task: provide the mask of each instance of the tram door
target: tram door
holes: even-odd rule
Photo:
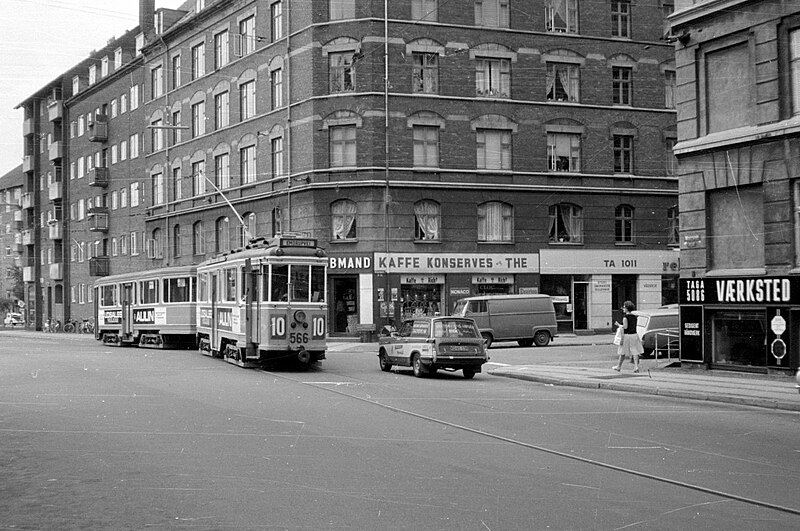
[[[217,322],[218,318],[217,311],[218,274],[216,272],[210,274],[211,304],[211,339],[212,350],[216,350],[217,346],[218,336]]]
[[[121,328],[121,333],[125,336],[132,334],[132,306],[134,298],[134,283],[123,283],[122,288],[121,301],[122,305]]]

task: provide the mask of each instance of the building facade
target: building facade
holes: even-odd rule
[[[11,311],[23,313],[18,301],[24,301],[20,295],[22,255],[22,230],[23,214],[21,204],[24,176],[21,165],[0,177],[0,305],[3,312],[0,316],[4,317],[6,312]]]
[[[678,142],[675,151],[679,161],[680,173],[682,361],[712,368],[778,372],[798,368],[800,289],[795,276],[800,270],[800,73],[800,4],[786,1],[707,0],[678,2],[670,23],[676,40]]]
[[[108,117],[108,141],[71,139],[77,157],[92,153],[108,166],[109,184],[99,199],[109,229],[98,238],[84,232],[86,221],[72,221],[76,241],[95,241],[93,258],[107,259],[105,273],[195,263],[243,244],[249,237],[291,232],[316,237],[329,252],[330,333],[353,334],[421,313],[449,312],[457,298],[480,293],[548,293],[555,297],[561,331],[608,330],[622,301],[630,299],[647,308],[677,301],[678,251],[677,179],[671,149],[676,140],[673,48],[664,39],[664,16],[672,7],[668,1],[495,0],[462,4],[424,0],[394,2],[261,0],[188,2],[177,11],[153,10],[152,2],[142,2],[140,45],[128,79],[140,87],[140,113],[117,125]],[[98,85],[84,103],[79,94],[68,101],[71,117],[97,111],[109,117],[125,83],[124,76]],[[140,141],[138,161],[116,171],[113,161],[115,147],[138,132]],[[99,193],[77,177],[70,180],[69,208],[91,198],[96,211]],[[135,192],[140,210],[118,209],[124,179],[129,201]],[[130,258],[134,232],[140,254]],[[90,283],[73,272],[71,282]],[[118,251],[127,238],[127,259]]]

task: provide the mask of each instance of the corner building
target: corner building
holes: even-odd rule
[[[421,1],[381,2],[283,0],[270,2],[206,2],[199,11],[193,1],[182,19],[147,36],[145,73],[146,155],[146,236],[154,266],[192,263],[241,244],[245,230],[256,237],[291,231],[316,237],[330,252],[329,293],[331,334],[353,335],[419,313],[447,312],[458,298],[472,294],[544,292],[555,296],[561,331],[608,329],[620,304],[629,298],[646,308],[677,301],[677,182],[670,150],[676,139],[672,47],[664,41],[664,16],[671,4],[660,0],[602,3],[573,0],[489,1],[464,3]]]
[[[800,81],[800,3],[760,0],[694,1],[681,0],[670,20],[676,43],[678,111],[678,144],[675,149],[680,168],[681,266],[681,359],[684,365],[755,372],[787,373],[799,368],[800,324]]]

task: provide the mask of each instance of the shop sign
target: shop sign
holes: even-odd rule
[[[671,250],[626,250],[622,249],[604,250],[585,250],[581,249],[563,250],[542,249],[539,254],[541,274],[678,274],[680,267],[678,253]]]
[[[369,255],[358,255],[338,256],[329,256],[328,267],[330,272],[337,272],[343,270],[372,270],[373,257]]]
[[[570,297],[568,296],[551,296],[552,301],[554,304],[557,303],[569,303],[570,301]]]
[[[537,287],[521,287],[517,290],[519,294],[538,294],[539,292],[539,288]]]
[[[593,280],[592,284],[594,292],[611,292],[612,288],[611,280]]]
[[[723,278],[706,278],[699,279],[680,279],[680,289],[679,298],[681,304],[725,304],[748,305],[783,304],[800,303],[800,278],[791,277]]]
[[[680,306],[680,357],[682,361],[688,361],[703,362],[703,324],[704,314],[702,306]]]
[[[474,275],[472,278],[472,284],[503,284],[510,285],[514,284],[514,277],[510,275]]]
[[[539,273],[539,254],[528,254],[429,253],[375,253],[374,265],[376,269],[386,271],[390,273],[479,273],[493,274],[512,273]]]
[[[471,293],[470,287],[450,287],[449,292],[451,298],[456,298],[469,297]]]
[[[445,284],[445,279],[444,275],[405,275],[401,277],[401,284],[412,284],[410,285],[419,284]]]

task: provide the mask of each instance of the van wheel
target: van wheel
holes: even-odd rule
[[[464,378],[467,379],[472,379],[475,375],[476,373],[477,372],[473,369],[466,368],[462,370]]]
[[[550,334],[545,331],[538,331],[535,335],[533,340],[534,344],[538,347],[543,347],[548,345],[550,341]]]
[[[493,341],[493,338],[491,334],[487,332],[481,334],[482,338],[483,338],[485,343],[485,347],[488,349],[491,345]]]
[[[381,350],[379,357],[379,363],[380,367],[383,372],[387,372],[391,371],[392,365],[389,361],[388,357],[385,351]]]
[[[533,339],[529,338],[525,339],[521,339],[517,341],[520,347],[526,347],[524,348],[531,347],[533,344]]]
[[[415,377],[422,378],[426,376],[428,371],[424,365],[421,361],[419,354],[414,354],[412,357],[412,365],[413,373]]]

